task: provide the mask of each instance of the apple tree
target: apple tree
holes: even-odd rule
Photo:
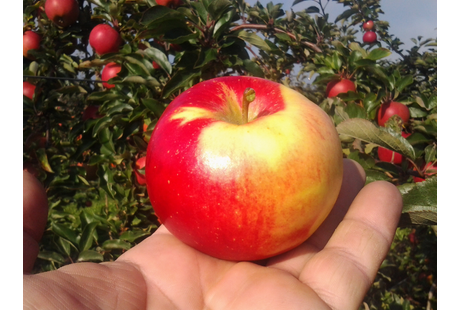
[[[122,1],[96,0],[24,0],[23,12],[24,52],[23,64],[24,88],[23,107],[24,169],[34,174],[45,186],[49,200],[49,216],[35,272],[54,269],[66,264],[84,261],[111,261],[152,233],[161,224],[150,204],[143,177],[147,145],[156,123],[169,103],[180,94],[199,82],[220,76],[245,75],[260,77],[279,82],[300,92],[316,103],[329,114],[341,138],[344,156],[357,161],[366,169],[367,181],[386,180],[399,186],[405,204],[400,224],[392,249],[363,305],[363,309],[388,309],[394,307],[424,309],[436,301],[432,296],[436,281],[436,229],[437,115],[437,60],[436,39],[415,38],[409,51],[400,49],[402,42],[389,32],[391,26],[383,18],[379,0],[359,1],[333,0],[343,6],[343,12],[334,20],[330,19],[325,0],[313,0],[307,9],[297,10],[301,1],[249,5],[245,0],[144,0]],[[375,32],[377,39],[368,43],[362,37],[369,31]],[[385,106],[398,101],[402,107],[393,111]],[[382,148],[390,154],[390,160],[378,157]],[[379,114],[388,113],[387,120],[379,125]],[[346,80],[345,84],[332,93],[329,89]],[[389,55],[397,55],[397,60],[389,60]]]

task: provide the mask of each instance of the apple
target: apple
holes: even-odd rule
[[[66,27],[76,22],[78,18],[79,14],[79,7],[78,3],[74,0],[47,0],[45,3],[45,12],[48,18],[52,21],[57,25],[62,27]]]
[[[23,84],[23,95],[31,99],[32,100],[35,92],[36,86],[26,81],[24,81]]]
[[[363,42],[368,43],[370,44],[375,42],[377,40],[377,36],[375,32],[371,31],[367,31],[363,36]]]
[[[152,65],[154,69],[159,69],[160,68],[159,64],[154,61],[152,61]]]
[[[161,221],[174,235],[185,243],[209,255],[222,259],[240,261],[252,261],[274,256],[294,248],[306,240],[326,218],[335,203],[342,183],[343,165],[341,144],[334,126],[328,115],[317,105],[296,91],[270,80],[245,76],[230,76],[216,78],[199,83],[181,94],[170,103],[156,124],[148,144],[145,175],[149,197],[154,210]]]
[[[408,107],[402,103],[393,101],[389,101],[382,104],[379,109],[377,113],[377,121],[380,126],[384,127],[386,122],[394,115],[398,115],[401,119],[404,124],[408,124],[410,119],[410,112]]]
[[[110,79],[116,76],[121,70],[121,65],[117,64],[118,63],[111,62],[106,65],[102,71],[101,76],[102,81],[108,81]],[[111,84],[104,82],[102,82],[103,86],[109,89],[115,87],[115,84]]]
[[[348,93],[346,92],[351,91],[355,92],[356,91],[356,87],[354,83],[350,80],[346,79],[341,79],[339,80],[335,80],[331,81],[327,84],[326,93],[327,97],[335,97],[340,94],[343,93]]]
[[[100,118],[104,115],[99,114],[99,106],[95,105],[93,106],[88,106],[83,112],[82,117],[83,121],[84,121],[91,119],[95,119]]]
[[[432,176],[437,174],[437,163],[436,161],[433,165],[433,162],[429,162],[429,163],[424,165],[423,169],[421,169],[425,177]],[[415,183],[417,183],[422,182],[426,180],[425,178],[413,176],[413,179]],[[412,170],[416,170],[414,166]]]
[[[34,32],[29,30],[30,31],[26,31],[23,35],[23,56],[31,60],[35,60],[33,56],[28,54],[28,51],[33,49],[37,50],[40,49],[40,45],[41,37],[40,35]]]
[[[135,168],[134,171],[136,178],[137,182],[141,185],[145,185],[146,184],[146,180],[145,175],[138,171],[145,168],[146,161],[146,157],[145,156],[138,158],[135,164]]]
[[[105,24],[99,24],[92,29],[89,36],[89,42],[91,46],[97,54],[102,55],[108,53],[114,53],[118,52],[122,41],[121,37],[117,30],[116,30],[109,25]]]
[[[371,20],[364,22],[363,25],[363,29],[367,31],[368,31],[372,30],[374,26],[374,22]]]
[[[381,161],[386,162],[392,163],[397,165],[401,164],[404,158],[405,157],[401,154],[382,147],[378,147],[378,157]],[[405,138],[409,137],[412,134],[403,132],[400,134]]]
[[[182,2],[182,0],[156,0],[157,5],[165,6],[170,7],[175,7],[179,6]]]

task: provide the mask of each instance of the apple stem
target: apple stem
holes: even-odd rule
[[[248,123],[248,118],[249,104],[253,101],[255,100],[255,90],[251,88],[246,88],[243,95],[242,114],[242,123],[244,124]]]

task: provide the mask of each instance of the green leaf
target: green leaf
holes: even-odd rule
[[[391,51],[387,49],[383,48],[375,48],[365,57],[366,59],[375,60],[373,61],[378,60],[387,57],[391,55]]]
[[[244,59],[246,60],[243,60],[244,67],[248,72],[249,73],[254,76],[264,78],[265,76],[263,71],[260,67],[260,66],[255,63],[254,61],[248,59]]]
[[[39,162],[43,170],[44,170],[50,173],[54,173],[49,163],[47,154],[44,148],[40,148],[36,151]]]
[[[40,260],[41,259],[57,263],[62,264],[66,263],[65,262],[65,258],[60,254],[55,252],[47,251],[40,251],[37,256]]]
[[[51,223],[51,230],[57,235],[75,244],[78,244],[77,239],[78,241],[76,232],[68,227],[68,225],[61,224],[57,223]]]
[[[79,243],[79,248],[82,252],[87,250],[90,249],[94,241],[94,235],[97,225],[98,227],[99,222],[92,222],[85,227],[82,233]]]
[[[291,7],[297,4],[308,0],[295,0],[292,5]]]
[[[203,49],[201,50],[198,58],[197,61],[194,66],[195,70],[197,68],[201,68],[205,66],[218,58],[218,53],[217,49],[213,48],[209,48],[211,49]]]
[[[437,225],[437,178],[433,177],[426,180],[427,181],[416,183],[407,183],[398,187],[402,195],[403,201],[403,208],[400,221],[400,225],[404,226],[409,225]]]
[[[314,6],[311,6],[307,8],[307,10],[306,8],[304,12],[308,14],[320,13],[320,11],[318,7]]]
[[[93,250],[87,250],[80,252],[80,253],[77,260],[79,262],[84,262],[91,261],[102,262],[104,259],[103,255],[100,253]]]
[[[232,4],[230,1],[226,0],[212,0],[208,8],[208,11],[213,21],[214,20],[219,20],[226,11],[230,8]]]
[[[139,238],[150,235],[152,233],[141,230],[128,230],[120,235],[120,239],[129,242],[133,242]]]
[[[244,30],[239,30],[239,31],[235,33],[237,37],[267,52],[271,52],[271,49],[267,43],[260,37],[255,33],[249,33]]]
[[[129,250],[131,247],[130,243],[123,241],[119,239],[116,239],[112,240],[107,240],[102,244],[102,248],[105,250]]]
[[[403,78],[398,80],[396,83],[396,90],[400,93],[408,86],[412,84],[413,82],[413,77],[412,75],[408,75]]]
[[[156,117],[160,118],[165,109],[165,106],[157,100],[156,100],[152,98],[146,98],[141,101],[143,105],[154,113]]]
[[[347,9],[349,10],[345,10],[343,13],[339,14],[335,20],[335,24],[336,23],[341,20],[344,19],[346,20],[347,19],[354,14],[359,13],[359,10],[357,9]]]
[[[427,163],[432,162],[436,159],[437,153],[437,149],[435,145],[431,144],[427,146],[424,151],[425,153],[425,162]]]
[[[161,50],[151,47],[148,48],[144,50],[144,52],[148,57],[153,58],[154,61],[164,70],[169,74],[171,74],[172,70],[172,66],[167,57]]]
[[[191,86],[190,83],[195,77],[201,76],[201,70],[197,69],[193,70],[183,70],[179,71],[173,76],[172,77],[165,86],[163,90],[163,98],[167,98],[174,92],[178,90],[183,88],[187,88]]]
[[[371,122],[364,119],[357,118],[345,120],[338,125],[337,128],[339,135],[346,139],[351,137],[352,138],[361,140],[369,143],[373,143],[383,147],[401,154],[413,160],[415,160],[416,155],[414,150],[410,143],[399,134],[394,133],[390,133],[390,130],[382,127],[377,127]]]

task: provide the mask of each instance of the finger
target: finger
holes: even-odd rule
[[[93,263],[81,263],[68,265],[53,271],[32,275],[23,275],[23,309],[45,309],[49,310],[58,309],[118,309],[122,310],[137,309],[146,309],[146,285],[141,273],[133,266],[129,264],[116,262],[99,264]]]
[[[364,185],[366,176],[363,168],[357,162],[348,159],[344,159],[344,169],[342,185],[336,204],[329,215],[323,223],[317,230],[308,240],[298,247],[290,251],[269,260],[267,266],[281,269],[290,273],[297,278],[308,260],[321,249],[322,249],[331,236],[337,226],[342,220],[353,200]]]
[[[46,193],[43,187],[37,179],[31,174],[25,171],[23,173],[23,272],[26,273],[31,271],[39,251],[38,243],[42,236],[46,226],[48,211],[48,205]]]
[[[401,212],[402,206],[402,199],[398,189],[390,183],[380,181],[371,183],[364,187],[353,202],[348,212],[324,248],[308,261],[301,273],[299,279],[315,290],[320,297],[334,309],[357,309],[362,301],[391,245]],[[344,300],[348,301],[344,305]]]

